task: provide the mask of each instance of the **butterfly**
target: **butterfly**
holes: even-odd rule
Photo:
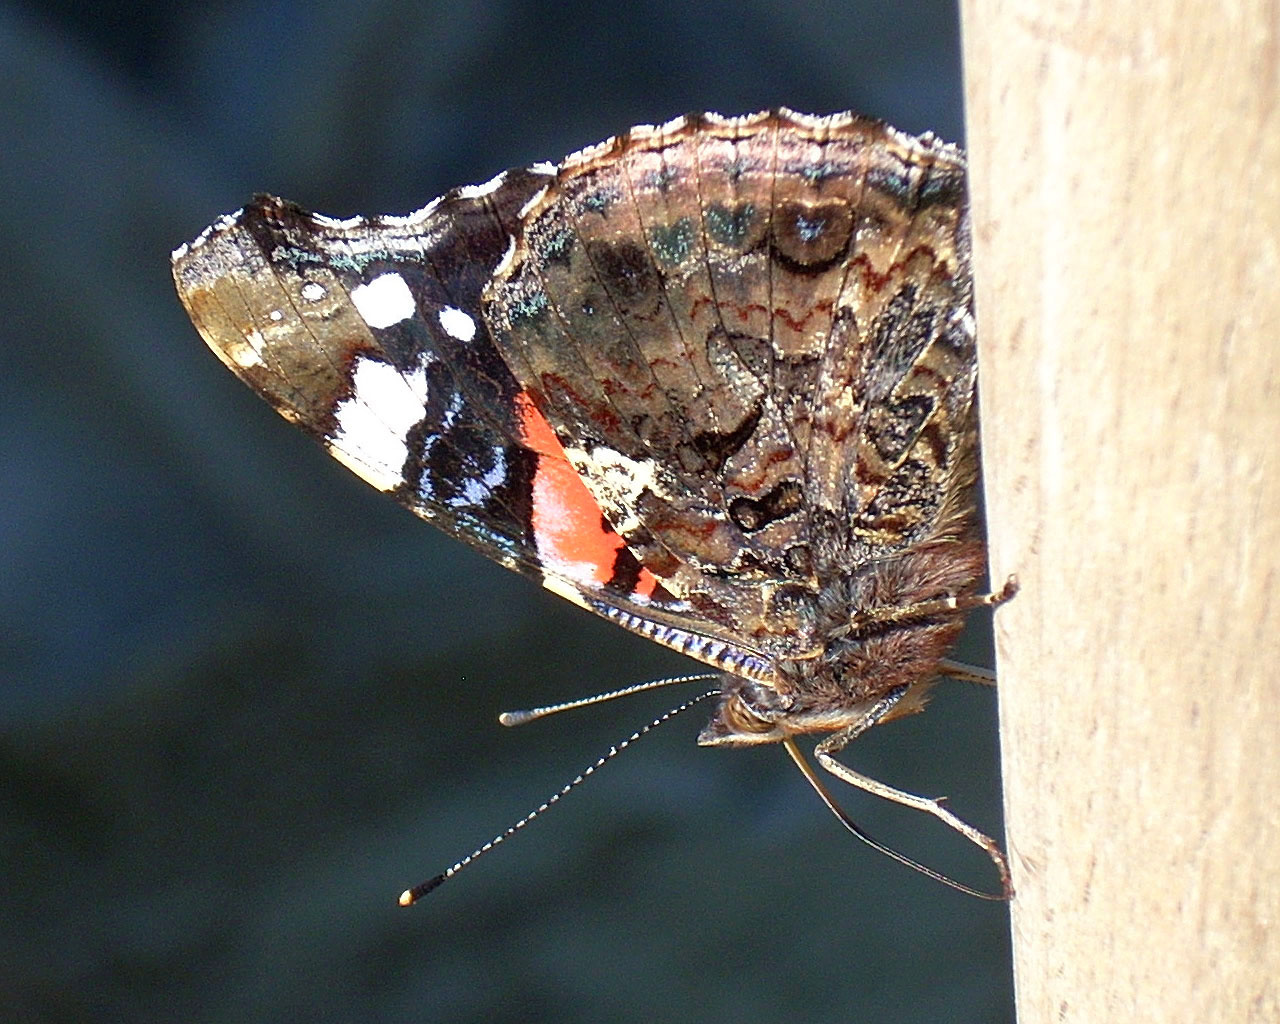
[[[455,188],[409,216],[335,219],[262,195],[172,254],[179,297],[208,346],[241,379],[364,480],[419,516],[575,604],[712,667],[718,674],[715,712],[697,741],[710,747],[781,743],[846,827],[899,860],[941,877],[875,842],[848,819],[796,746],[796,736],[823,733],[814,755],[825,770],[852,785],[935,815],[988,853],[999,873],[1002,899],[1012,892],[999,845],[941,805],[860,775],[834,756],[865,729],[920,710],[939,676],[994,681],[946,658],[969,609],[1011,597],[1014,581],[993,595],[978,591],[986,556],[977,521],[976,361],[965,162],[961,149],[850,113],[816,117],[780,109],[735,118],[702,113],[632,130],[552,163],[505,171],[483,184]],[[402,897],[410,903],[465,862]]]

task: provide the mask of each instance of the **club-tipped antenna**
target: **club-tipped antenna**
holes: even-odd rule
[[[632,685],[624,688],[588,697],[530,709],[504,712],[498,716],[501,725],[511,727],[521,725],[557,713],[608,701],[646,691],[683,683],[711,681],[719,677],[714,673],[702,673],[665,678]]]
[[[410,906],[429,893],[474,861],[524,828],[625,749],[647,733],[704,700],[720,695],[718,688],[703,693],[667,711],[613,746],[592,764],[539,806],[501,833],[454,864],[445,871],[422,883],[404,891],[399,898],[400,906]],[[639,688],[652,688],[653,684],[641,684]]]
[[[849,832],[874,849],[892,859],[936,881],[963,893],[988,901],[1007,901],[1011,893],[992,894],[972,888],[918,862],[878,841],[854,822],[836,802],[800,751],[791,737],[787,737],[782,741],[788,753],[828,808]]]

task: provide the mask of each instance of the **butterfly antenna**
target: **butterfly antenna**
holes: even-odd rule
[[[400,906],[410,906],[429,893],[474,861],[524,828],[629,746],[647,733],[697,704],[721,693],[718,688],[703,693],[666,712],[613,746],[592,764],[539,806],[501,833],[454,864],[445,871],[422,883],[403,892],[399,898]],[[655,684],[641,684],[629,690],[652,688]],[[673,682],[682,680],[667,680]]]
[[[503,726],[514,727],[560,712],[600,703],[650,690],[683,683],[711,681],[719,677],[715,674],[703,673],[665,678],[629,686],[621,689],[584,698],[531,709],[503,712],[499,717],[499,721]]]
[[[811,785],[826,805],[847,830],[872,848],[894,860],[934,880],[963,893],[989,901],[1004,901],[1009,897],[1005,894],[993,894],[972,888],[918,862],[878,841],[855,823],[837,803],[800,752],[792,738],[788,737],[782,740],[786,750]]]

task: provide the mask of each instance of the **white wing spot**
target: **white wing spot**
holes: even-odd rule
[[[383,329],[415,316],[416,307],[412,294],[400,274],[388,271],[368,282],[351,290],[351,299],[364,320],[371,328]]]
[[[284,316],[283,311],[279,309],[274,309],[269,314],[269,318],[274,322],[279,322],[283,320]]]
[[[314,282],[306,282],[301,289],[301,295],[304,300],[311,301],[317,301],[325,297],[326,293],[326,289],[318,283]]]
[[[352,396],[338,405],[335,414],[337,429],[329,445],[330,453],[376,488],[386,492],[402,483],[402,470],[408,456],[407,435],[425,416],[427,381],[425,366],[404,374],[391,365],[374,359],[360,358],[356,362],[352,378]]]
[[[472,341],[476,333],[476,324],[473,318],[462,310],[452,306],[445,306],[439,311],[438,318],[442,328],[452,337],[459,341],[468,342]]]

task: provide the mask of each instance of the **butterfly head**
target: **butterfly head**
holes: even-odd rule
[[[698,743],[703,746],[742,746],[779,742],[788,734],[782,725],[789,713],[794,700],[765,683],[727,674],[722,677],[720,701],[711,719],[699,734]]]
[[[698,736],[698,745],[736,747],[779,742],[800,734],[831,733],[865,719],[867,709],[887,693],[907,688],[910,698],[900,700],[884,721],[920,711],[939,672],[939,661],[953,642],[964,621],[959,614],[950,621],[901,624],[869,636],[844,636],[830,641],[820,656],[778,660],[773,665],[773,680],[753,679],[726,673],[721,676],[720,699],[712,718]]]
[[[789,736],[835,731],[860,717],[864,711],[861,702],[852,704],[826,696],[821,691],[789,690],[785,692],[765,682],[726,674],[722,677],[720,701],[711,719],[699,734],[698,743],[703,746],[737,747],[781,742]]]

